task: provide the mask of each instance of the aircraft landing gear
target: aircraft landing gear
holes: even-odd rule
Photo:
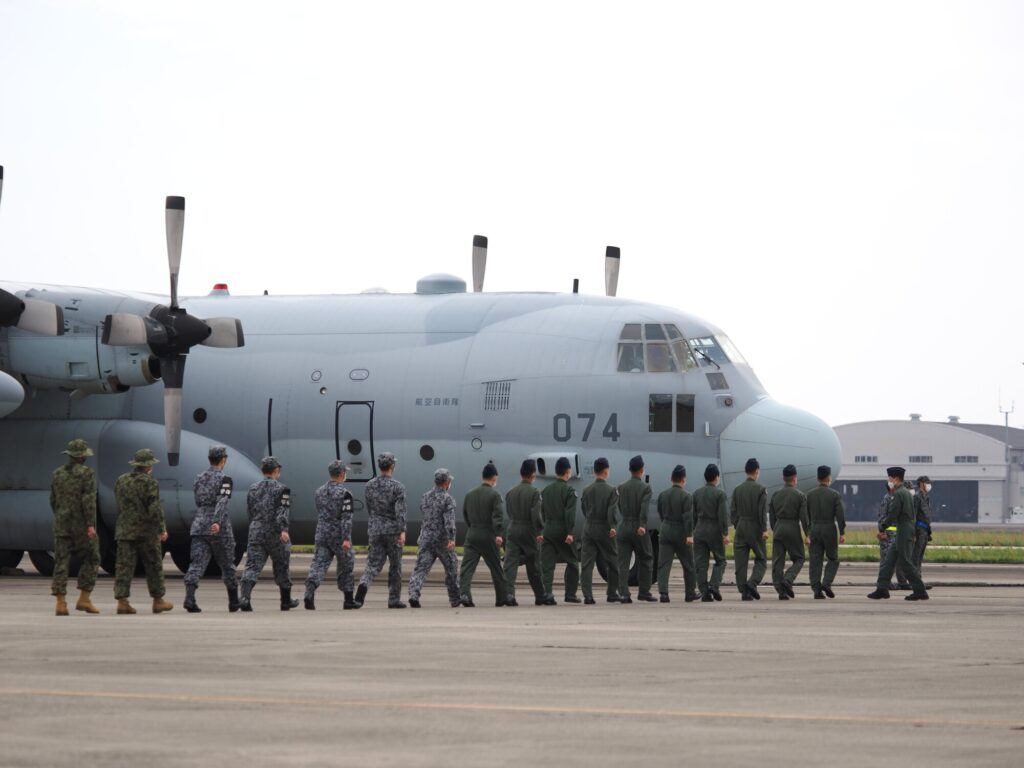
[[[22,560],[24,554],[24,550],[0,550],[0,568],[16,568]]]

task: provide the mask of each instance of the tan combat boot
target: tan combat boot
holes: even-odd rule
[[[91,614],[98,614],[99,610],[95,607],[90,598],[92,592],[88,590],[81,590],[80,595],[75,607],[76,611],[82,611]]]
[[[117,600],[117,614],[135,614],[136,610],[131,606],[127,598],[122,598]]]
[[[60,616],[65,616],[69,615],[68,609],[64,595],[56,595],[56,610],[55,615]]]
[[[155,599],[154,597],[152,611],[156,614],[172,610],[173,605],[165,600],[161,597]]]

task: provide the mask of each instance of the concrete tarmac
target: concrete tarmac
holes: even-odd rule
[[[836,600],[814,601],[807,587],[797,586],[798,599],[781,603],[767,586],[759,603],[742,603],[734,588],[725,588],[722,604],[683,604],[680,573],[673,573],[673,603],[535,607],[525,582],[517,588],[522,607],[496,609],[483,566],[475,583],[476,609],[449,609],[436,566],[419,610],[386,610],[386,572],[375,583],[363,610],[342,612],[340,594],[328,579],[318,592],[318,611],[280,612],[275,585],[265,577],[255,589],[253,614],[228,614],[223,584],[206,579],[198,592],[201,615],[182,612],[182,578],[166,559],[170,614],[152,615],[142,578],[132,585],[138,616],[114,616],[113,579],[103,576],[93,596],[103,615],[54,617],[48,580],[32,573],[0,579],[0,766],[14,766],[364,765],[508,765],[679,764],[879,766],[898,765],[1019,766],[1024,745],[1023,567],[1009,566],[932,566],[925,573],[934,599],[921,603],[865,600],[876,566],[852,564],[841,569]],[[295,595],[300,598],[309,556],[294,558]],[[405,558],[405,580],[413,564]]]

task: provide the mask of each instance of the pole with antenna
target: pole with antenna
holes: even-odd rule
[[[1004,415],[1004,428],[1005,430],[1004,443],[1006,470],[1005,493],[1005,500],[1006,506],[1004,512],[1008,517],[1010,513],[1011,487],[1010,453],[1009,430],[1009,415],[1015,412],[1015,401],[1012,401],[1009,409],[1004,410],[1001,395],[1001,389],[1000,387],[999,402],[999,409],[1001,414]]]

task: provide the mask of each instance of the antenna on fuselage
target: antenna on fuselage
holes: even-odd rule
[[[472,267],[473,271],[473,288],[474,292],[482,292],[486,268],[488,241],[487,236],[474,235],[473,242]]]
[[[606,296],[615,297],[617,293],[617,287],[620,264],[620,248],[615,246],[606,246],[605,269],[605,276]]]

